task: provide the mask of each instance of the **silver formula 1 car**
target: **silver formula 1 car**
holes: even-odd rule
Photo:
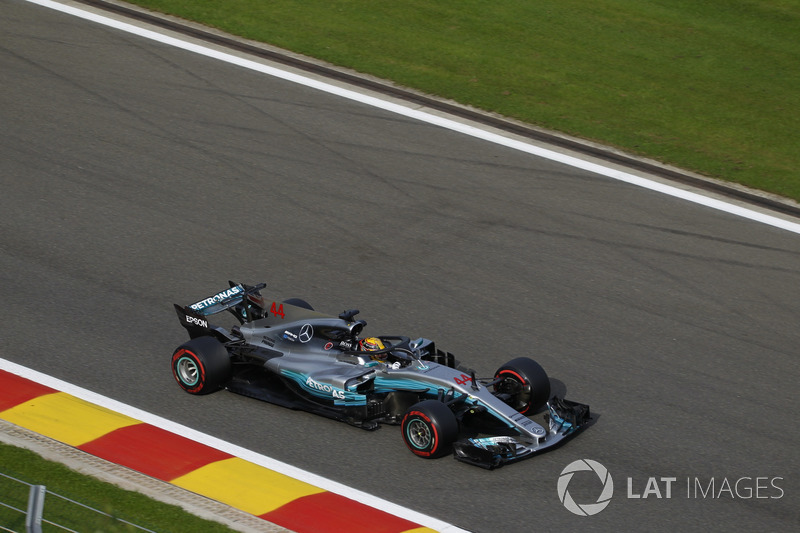
[[[589,406],[551,396],[548,376],[537,362],[522,356],[502,365],[491,378],[478,378],[473,370],[461,365],[451,353],[439,350],[431,339],[396,336],[360,337],[367,322],[355,318],[359,310],[347,310],[335,317],[314,311],[305,300],[267,301],[260,292],[266,284],[251,286],[229,282],[230,288],[188,306],[174,305],[179,318],[192,339],[175,349],[170,364],[177,383],[190,394],[208,394],[221,388],[291,408],[312,412],[370,430],[378,428],[381,423],[400,425],[403,439],[412,453],[425,458],[439,457],[452,451],[458,460],[491,469],[552,448],[585,427],[591,420]],[[227,328],[211,324],[211,317],[226,310],[235,316],[239,324]],[[544,409],[545,427],[528,417]]]

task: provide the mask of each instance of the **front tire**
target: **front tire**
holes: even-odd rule
[[[495,392],[507,394],[510,398],[508,404],[522,414],[530,415],[540,410],[550,398],[550,381],[544,369],[535,361],[526,357],[521,357],[513,360],[500,367],[495,374],[495,378],[503,378],[495,387]]]
[[[202,395],[214,392],[224,385],[230,379],[231,371],[231,363],[229,354],[222,343],[212,337],[202,336],[191,340],[177,348],[173,354],[171,363],[173,376],[181,388],[191,394]]]
[[[436,400],[427,400],[416,404],[407,410],[401,423],[402,436],[404,441],[412,453],[422,458],[436,458],[447,454],[452,448],[452,444],[457,438],[459,429],[455,414],[443,403]]]

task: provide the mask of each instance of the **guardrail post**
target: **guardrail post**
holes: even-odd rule
[[[29,495],[26,519],[26,533],[42,533],[41,527],[44,502],[46,491],[45,485],[31,485]]]

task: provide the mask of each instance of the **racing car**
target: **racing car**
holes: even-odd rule
[[[307,411],[369,430],[377,429],[382,424],[400,425],[403,440],[410,451],[421,458],[437,458],[452,452],[456,460],[491,469],[549,450],[587,426],[592,419],[589,406],[550,395],[550,381],[542,366],[528,357],[518,357],[499,367],[491,378],[477,378],[475,371],[462,365],[453,354],[439,349],[431,339],[400,336],[362,337],[366,322],[357,318],[358,309],[349,309],[335,316],[317,312],[304,299],[268,300],[260,293],[266,284],[249,285],[229,281],[229,288],[187,306],[174,305],[181,324],[191,339],[177,348],[171,358],[171,371],[180,388],[198,396],[222,389],[294,409]],[[237,319],[230,328],[211,323],[212,317],[227,311]],[[544,426],[528,417],[544,410]]]

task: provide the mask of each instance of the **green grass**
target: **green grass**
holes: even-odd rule
[[[800,127],[800,5],[797,0],[509,0],[455,0],[387,2],[370,0],[134,0],[136,4],[207,24],[238,35],[268,43],[542,127],[597,141],[717,178],[733,181],[800,200],[799,158],[796,137]]]
[[[221,533],[233,531],[218,523],[201,519],[184,511],[180,507],[161,503],[134,492],[79,474],[58,463],[51,462],[30,451],[0,443],[0,472],[30,484],[46,486],[47,490],[150,530],[161,532],[198,532]],[[80,532],[100,532],[107,533],[140,531],[114,519],[106,517],[66,502],[50,493],[45,498],[43,518]],[[27,508],[29,487],[0,476],[0,502],[23,510]],[[19,532],[25,531],[25,516],[0,505],[0,526]],[[64,531],[44,523],[43,532]]]

